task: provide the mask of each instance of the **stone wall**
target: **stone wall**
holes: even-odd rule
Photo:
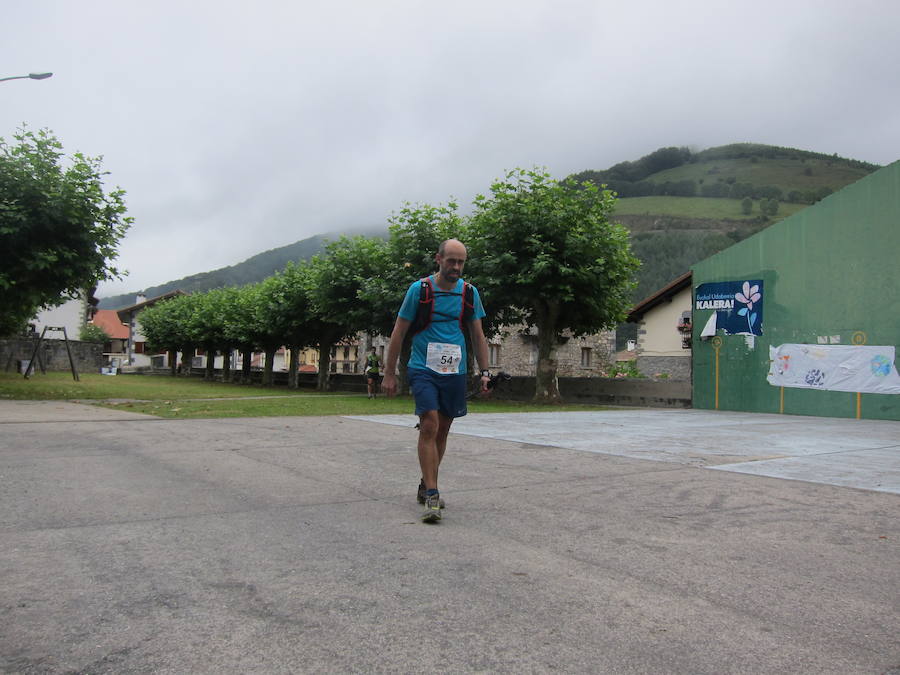
[[[604,376],[612,361],[615,350],[615,333],[610,331],[584,337],[564,337],[562,343],[557,347],[558,375],[562,377],[595,378]],[[499,359],[491,364],[491,370],[501,371],[514,376],[535,376],[537,357],[536,335],[531,332],[524,334],[515,329],[510,329],[509,333],[503,337],[488,339],[489,344],[499,347]],[[581,365],[585,349],[590,350],[589,365]]]
[[[668,379],[691,381],[691,361],[690,352],[685,356],[644,356],[639,354],[636,360],[636,365],[640,373],[648,377],[659,378],[661,374],[668,375]]]
[[[565,402],[647,407],[691,408],[691,381],[658,380],[626,378],[622,379],[593,377],[559,377],[560,391]],[[535,388],[535,377],[519,376],[499,383],[492,397],[499,400],[528,401],[533,397]],[[348,391],[362,394],[366,392],[365,376],[361,374],[331,374],[331,391]],[[311,373],[300,373],[298,377],[300,389],[316,389],[316,375]],[[287,373],[277,371],[273,376],[275,385],[287,386]],[[256,370],[251,373],[254,382],[261,381],[262,371]],[[194,371],[193,376],[202,377],[203,371]],[[154,374],[169,374],[167,369]],[[216,376],[221,378],[221,370],[216,370]]]
[[[30,359],[34,350],[37,340],[24,338],[0,340],[0,361],[6,371],[19,370],[21,363]],[[104,363],[103,344],[69,340],[69,345],[77,372],[98,372]],[[41,344],[39,361],[35,358],[34,370],[39,373],[41,361],[46,371],[70,371],[70,364],[64,340],[44,339]]]
[[[678,381],[624,378],[605,378],[559,377],[559,389],[565,403],[583,403],[625,406],[691,408],[691,383],[687,381]],[[533,377],[513,377],[511,380],[499,383],[493,395],[495,399],[526,401],[533,397],[535,389],[535,381]]]

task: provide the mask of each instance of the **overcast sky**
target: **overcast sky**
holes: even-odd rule
[[[52,70],[52,79],[0,82],[0,136],[9,141],[20,124],[53,130],[68,151],[103,156],[110,186],[122,186],[134,225],[121,244],[118,264],[131,272],[123,281],[101,285],[99,296],[135,291],[184,276],[240,262],[257,253],[318,234],[380,225],[406,202],[439,203],[454,197],[466,206],[508,168],[544,166],[556,177],[636,159],[662,146],[685,145],[697,149],[743,141],[795,147],[883,164],[900,159],[899,3],[892,0],[759,0],[753,3],[654,0],[632,3],[581,0],[373,1],[208,0],[137,2],[97,0],[13,0],[3,3],[0,77]]]

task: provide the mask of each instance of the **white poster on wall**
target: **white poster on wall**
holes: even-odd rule
[[[888,394],[900,394],[900,377],[894,364],[895,350],[892,346],[799,344],[784,344],[770,348],[770,369],[766,379],[771,385],[835,391]]]

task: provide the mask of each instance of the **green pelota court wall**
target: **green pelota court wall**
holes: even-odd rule
[[[700,339],[700,333],[713,310],[693,310],[693,404],[694,408],[839,417],[900,420],[900,395],[835,392],[771,386],[766,379],[769,368],[769,347],[787,343],[819,343],[822,339],[843,344],[892,345],[900,354],[900,160],[848,186],[816,204],[693,266],[694,300],[697,287],[702,283],[762,279],[764,284],[762,336],[755,336],[755,344],[748,344],[746,336],[718,334],[718,339]]]

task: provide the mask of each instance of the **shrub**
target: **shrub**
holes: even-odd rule
[[[86,342],[99,343],[104,343],[110,339],[106,332],[99,326],[95,324],[86,324],[80,329],[79,340]]]

